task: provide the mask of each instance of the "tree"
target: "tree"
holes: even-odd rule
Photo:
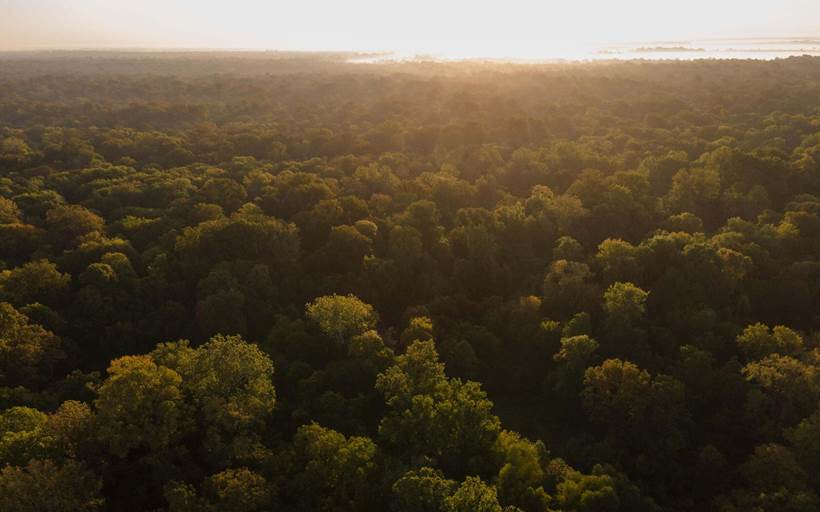
[[[448,512],[502,512],[502,508],[498,502],[497,493],[496,489],[486,484],[479,477],[468,477],[461,484],[453,495],[445,499],[445,505],[444,509]]]
[[[9,301],[18,305],[24,305],[39,302],[53,305],[55,301],[63,296],[71,282],[71,276],[67,273],[61,273],[57,270],[57,266],[46,259],[42,259],[28,262],[14,269],[0,272],[0,291]]]
[[[408,325],[402,332],[400,336],[400,342],[406,347],[416,340],[433,340],[433,322],[428,316],[415,316],[409,320]]]
[[[630,283],[616,282],[605,291],[603,304],[607,317],[604,327],[607,355],[612,356],[625,357],[643,364],[648,363],[651,359],[651,349],[648,342],[646,332],[642,327],[646,308],[645,303],[649,293]]]
[[[637,281],[641,277],[641,267],[639,261],[640,249],[628,242],[618,239],[607,239],[599,244],[597,253],[595,257],[595,262],[601,270],[605,282],[628,281]]]
[[[542,285],[544,304],[567,316],[579,311],[591,310],[595,301],[596,287],[591,281],[592,273],[588,265],[584,263],[564,260],[556,260],[551,263]]]
[[[553,257],[555,260],[582,261],[584,258],[584,247],[576,240],[569,236],[561,236],[556,242],[553,252]]]
[[[66,357],[61,347],[61,339],[38,324],[30,324],[27,316],[14,308],[10,303],[0,302],[0,383],[6,386],[37,386],[49,378],[54,367],[59,361]]]
[[[179,361],[177,368],[183,378],[183,388],[199,411],[204,422],[203,428],[219,428],[228,433],[235,433],[244,429],[262,425],[275,406],[276,396],[272,378],[274,369],[272,361],[255,345],[245,342],[241,337],[217,335],[194,351],[190,358]]]
[[[591,420],[600,424],[609,424],[612,430],[623,429],[630,429],[640,423],[639,418],[644,418],[650,405],[652,383],[650,374],[630,362],[616,359],[608,359],[598,366],[587,368],[584,377],[583,405]]]
[[[750,362],[742,368],[742,375],[756,387],[749,391],[746,407],[748,412],[756,419],[757,427],[766,433],[778,432],[785,427],[790,427],[812,412],[816,407],[820,392],[820,380],[817,367],[803,362],[791,356],[773,353],[758,361]]]
[[[255,345],[247,343],[239,336],[217,335],[196,349],[191,349],[186,341],[159,345],[150,355],[153,361],[179,376],[178,388],[186,414],[185,420],[196,435],[196,451],[203,465],[216,469],[225,467],[234,461],[257,462],[268,454],[261,442],[262,429],[273,411],[276,401],[276,394],[272,379],[274,370],[272,361]]]
[[[746,487],[735,489],[732,493],[731,500],[736,507],[748,510],[766,510],[776,508],[801,512],[815,510],[820,506],[820,498],[808,485],[807,475],[798,464],[793,453],[787,447],[774,443],[756,446],[750,458],[740,467],[740,472],[745,481]]]
[[[463,475],[470,470],[486,470],[484,460],[494,444],[500,430],[500,420],[492,414],[492,403],[477,383],[447,379],[432,341],[417,341],[409,346],[406,353],[396,358],[396,363],[378,376],[376,387],[384,396],[388,409],[379,426],[380,438],[405,460],[426,456],[437,462],[441,468],[452,474]]]
[[[185,257],[192,270],[196,270],[198,275],[204,275],[213,266],[221,262],[248,261],[263,263],[276,270],[276,276],[286,277],[296,264],[299,253],[299,243],[298,230],[295,225],[262,215],[235,215],[229,218],[218,219],[204,222],[194,227],[186,228],[176,241],[175,249]]]
[[[204,493],[212,504],[211,510],[222,512],[263,512],[270,509],[272,498],[272,491],[271,486],[263,476],[245,467],[233,469],[227,469],[210,476],[204,484]]]
[[[699,167],[690,169],[682,169],[674,175],[671,188],[666,199],[670,213],[690,212],[701,218],[709,225],[716,223],[718,219],[718,202],[721,190],[720,176],[715,169]]]
[[[689,212],[683,212],[668,217],[664,227],[670,231],[680,231],[692,234],[703,232],[703,221],[696,215]]]
[[[0,196],[0,224],[11,224],[18,223],[20,219],[21,213],[19,208],[13,200]]]
[[[43,433],[52,440],[54,449],[63,456],[75,458],[90,452],[94,443],[95,415],[87,403],[72,400],[67,400],[61,404],[56,411],[48,416],[43,428]]]
[[[271,380],[273,369],[272,362],[254,345],[250,345],[238,337],[216,336],[200,347],[192,350],[187,341],[160,344],[148,355],[123,357],[112,362],[106,379],[97,390],[95,427],[96,435],[108,453],[128,464],[144,468],[152,477],[138,483],[141,487],[140,503],[144,508],[158,501],[163,491],[179,508],[189,501],[197,504],[199,499],[184,487],[163,485],[193,472],[206,474],[218,472],[237,463],[259,463],[271,454],[261,441],[261,428],[266,424],[275,403],[275,391]],[[131,487],[120,490],[127,500]]]
[[[205,202],[220,205],[227,213],[231,213],[241,206],[245,201],[247,197],[247,192],[243,186],[230,178],[211,178],[204,183],[201,189],[201,193]]]
[[[25,166],[34,156],[34,152],[23,138],[13,136],[8,136],[3,138],[0,144],[0,161],[12,168],[19,168]]]
[[[87,512],[100,509],[104,502],[101,493],[101,482],[96,475],[81,464],[69,460],[61,466],[49,460],[32,460],[24,467],[7,465],[0,470],[0,509],[18,512],[37,512],[50,511],[73,512]]]
[[[496,485],[500,502],[513,505],[526,512],[537,512],[547,510],[550,502],[550,497],[544,489],[548,476],[546,469],[549,462],[547,449],[541,441],[533,442],[523,438],[515,432],[503,431],[499,435],[496,449],[500,452],[503,458],[503,464],[499,470]]]
[[[66,247],[77,244],[79,238],[96,232],[102,232],[106,222],[101,217],[81,205],[62,205],[51,209],[46,214],[46,224],[49,238],[60,247]]]
[[[445,510],[445,500],[452,495],[458,487],[457,482],[445,478],[442,471],[426,466],[415,470],[408,471],[393,483],[390,504],[390,510],[394,512],[441,512]]]
[[[772,329],[761,323],[755,323],[747,326],[742,333],[736,339],[739,348],[749,359],[759,359],[774,353],[785,355],[792,355],[798,353],[803,347],[803,339],[798,333],[784,326],[776,326]]]
[[[353,226],[343,225],[331,228],[327,242],[321,249],[314,254],[316,271],[328,273],[343,273],[359,271],[362,267],[365,257],[371,255],[373,243],[371,239],[363,234]]]
[[[616,282],[607,289],[604,294],[604,308],[609,316],[609,321],[621,325],[634,325],[637,321],[641,320],[645,312],[645,303],[649,293],[631,283]]]
[[[576,401],[581,389],[584,372],[588,365],[594,352],[598,351],[599,345],[597,341],[587,335],[576,335],[578,336],[562,337],[560,341],[561,347],[559,351],[553,355],[553,360],[560,363],[554,377],[554,388],[559,399],[569,401]]]
[[[370,439],[363,437],[347,437],[335,431],[314,424],[300,426],[296,434],[293,443],[294,471],[291,493],[294,499],[305,509],[321,511],[346,510],[371,510],[371,503],[379,497],[373,491],[378,476],[377,447]]]
[[[12,407],[0,413],[0,464],[24,465],[30,460],[36,458],[43,458],[48,456],[51,448],[51,441],[42,432],[47,419],[47,415],[35,409],[27,407]]]
[[[570,510],[578,512],[629,511],[642,512],[659,512],[660,508],[656,505],[652,499],[642,496],[639,488],[624,475],[616,471],[613,467],[596,464],[590,474],[584,474],[578,471],[570,469],[564,473],[562,481],[557,485],[556,492],[553,502],[560,510]]]
[[[242,287],[239,282],[230,271],[224,268],[217,267],[211,270],[208,275],[199,281],[197,288],[199,299],[196,305],[196,317],[199,330],[204,336],[212,336],[218,334],[236,334],[245,335],[247,331],[247,323],[245,313],[246,297]]]
[[[351,337],[365,332],[375,327],[378,318],[372,306],[363,302],[353,295],[342,296],[334,294],[317,298],[306,306],[307,317],[317,325],[325,335],[331,338],[340,344],[347,340]]]
[[[582,369],[586,367],[586,363],[591,354],[599,347],[599,344],[593,339],[587,335],[575,335],[577,336],[565,337],[560,339],[561,347],[560,351],[553,356],[554,361],[563,362],[576,369]]]
[[[4,242],[0,248],[0,257],[4,258],[8,263],[23,262],[39,247],[44,243],[44,231],[30,224],[16,223],[4,224],[0,223],[0,237]]]
[[[112,361],[107,371],[108,377],[98,389],[98,397],[94,402],[97,415],[97,432],[104,446],[115,456],[126,457],[132,450],[147,449],[152,456],[161,457],[177,443],[191,426],[190,419],[191,409],[185,402],[181,388],[182,378],[176,371],[156,363],[148,356],[126,356]]]
[[[60,406],[58,410],[49,415],[28,407],[12,407],[0,413],[0,464],[9,464],[23,467],[30,461],[36,459],[49,459],[57,462],[73,458],[82,453],[91,453],[87,449],[93,444],[92,413],[87,405],[79,402],[67,401]]]
[[[584,377],[584,388],[582,392],[582,406],[591,422],[603,428],[609,441],[620,451],[621,461],[627,461],[631,464],[640,464],[640,470],[654,474],[657,482],[674,473],[667,458],[674,458],[684,442],[682,426],[687,417],[684,399],[684,387],[680,382],[666,375],[651,376],[648,372],[639,368],[633,363],[616,359],[608,359],[598,366],[587,368]]]
[[[576,471],[571,471],[567,476],[557,487],[555,501],[561,510],[572,510],[578,512],[593,512],[616,511],[621,510],[621,504],[614,486],[612,479],[609,475],[585,475]]]
[[[820,410],[802,420],[799,424],[785,432],[786,437],[792,445],[794,454],[805,470],[806,474],[810,476],[815,487],[820,483]]]
[[[389,347],[387,347],[382,339],[374,329],[357,336],[353,337],[348,345],[348,356],[355,359],[359,364],[358,376],[368,384],[368,389],[372,389],[376,376],[392,364],[394,360],[394,351]]]

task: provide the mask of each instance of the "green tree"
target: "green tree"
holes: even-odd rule
[[[458,487],[457,482],[445,478],[441,471],[428,467],[423,467],[416,470],[408,471],[393,483],[390,504],[390,510],[394,512],[444,512],[446,499],[453,494]]]
[[[642,319],[646,310],[645,303],[649,293],[631,283],[616,282],[607,289],[604,294],[604,308],[608,316],[609,321],[622,325],[632,325]]]
[[[684,386],[674,378],[664,375],[652,376],[631,362],[614,359],[608,359],[598,366],[587,368],[584,377],[584,388],[582,392],[582,406],[590,420],[605,431],[608,440],[619,452],[621,461],[638,465],[640,471],[654,474],[656,482],[675,473],[668,459],[676,457],[685,442],[683,426],[689,415],[684,402]]]
[[[742,368],[742,373],[749,382],[753,383],[755,387],[749,392],[746,405],[747,412],[756,420],[756,428],[771,435],[785,427],[790,427],[815,410],[820,393],[820,379],[817,367],[790,356],[773,353],[758,361],[750,362]]]
[[[803,347],[803,339],[798,333],[784,326],[776,326],[770,330],[765,324],[757,323],[746,326],[744,330],[736,339],[739,348],[749,359],[759,359],[774,353],[785,355],[793,355],[800,352]]]
[[[39,325],[29,323],[28,317],[14,308],[10,303],[0,302],[0,383],[7,386],[37,386],[50,378],[54,366],[65,357],[60,338]]]
[[[57,299],[62,298],[70,285],[71,277],[69,273],[60,273],[55,264],[45,259],[28,262],[14,269],[0,272],[0,293],[13,303],[19,306],[39,302],[46,304],[53,305]]]
[[[721,191],[720,175],[714,169],[698,167],[700,168],[682,169],[675,174],[666,200],[670,213],[690,212],[704,220],[708,225],[713,224],[717,221],[719,213],[718,208],[718,202]]]
[[[191,426],[191,409],[185,402],[181,388],[182,378],[176,371],[156,363],[148,356],[126,356],[113,361],[107,370],[108,376],[98,390],[98,397],[95,401],[97,434],[110,453],[119,457],[126,457],[132,450],[146,449],[153,455],[159,457],[176,445]]]
[[[46,214],[46,224],[49,238],[60,247],[67,247],[76,244],[81,237],[94,233],[101,233],[105,225],[104,219],[81,205],[62,205],[51,209]]]
[[[41,512],[45,511],[84,512],[99,510],[104,502],[101,493],[101,480],[92,472],[79,463],[72,461],[59,465],[49,460],[32,460],[25,467],[7,465],[0,470],[0,509],[18,512]]]
[[[193,227],[186,228],[176,240],[175,249],[185,257],[188,265],[201,276],[205,274],[215,265],[221,262],[250,261],[267,264],[269,268],[278,270],[276,276],[285,278],[293,269],[299,254],[299,239],[297,226],[263,215],[235,215],[231,217],[207,221]]]
[[[460,485],[453,495],[445,499],[445,505],[444,509],[448,512],[502,512],[502,508],[498,502],[497,492],[495,488],[486,484],[479,477],[468,477]]]
[[[234,469],[227,469],[210,476],[204,484],[205,495],[213,505],[212,510],[220,512],[262,512],[270,509],[272,500],[271,486],[263,476],[247,468],[242,467]]]
[[[500,420],[491,412],[492,404],[476,382],[463,382],[457,379],[448,380],[444,373],[444,366],[439,360],[433,341],[417,341],[409,346],[406,353],[396,358],[396,363],[378,376],[376,387],[384,396],[388,409],[379,427],[380,436],[387,446],[399,453],[405,460],[425,456],[437,461],[441,468],[453,474],[465,474],[470,470],[486,470],[486,459],[500,432]]]
[[[0,224],[11,224],[18,223],[20,220],[21,213],[19,208],[13,200],[0,196]]]
[[[589,266],[584,263],[564,260],[556,260],[551,263],[548,272],[544,278],[542,287],[544,304],[548,307],[562,313],[565,317],[577,312],[590,310],[597,301],[595,296],[599,293],[592,281],[593,276]]]
[[[43,434],[43,428],[48,418],[46,414],[30,407],[11,407],[0,414],[0,464],[25,465],[30,459],[47,457],[51,449],[51,440]]]
[[[499,436],[496,448],[503,457],[503,464],[499,470],[496,485],[498,492],[498,498],[501,503],[513,505],[526,512],[537,512],[547,510],[550,502],[550,497],[543,487],[548,483],[548,475],[546,469],[549,462],[547,449],[541,441],[533,442],[523,438],[516,433],[508,431],[502,431]]]
[[[812,480],[812,483],[815,487],[820,485],[820,410],[802,420],[793,428],[789,429],[784,433],[792,446],[796,457]]]
[[[601,270],[605,282],[628,281],[637,281],[641,276],[641,268],[639,259],[640,253],[640,249],[626,241],[618,239],[607,239],[599,244],[597,253],[595,256],[595,262]]]
[[[255,345],[245,342],[241,337],[217,335],[191,353],[190,359],[179,361],[177,368],[183,377],[183,388],[203,416],[204,427],[218,427],[229,433],[256,426],[262,425],[275,406],[276,396],[272,378],[274,369],[272,361]]]
[[[3,138],[0,144],[0,161],[10,169],[21,169],[30,164],[34,161],[38,154],[23,138],[15,136],[8,136]]]
[[[186,341],[159,345],[150,356],[157,364],[180,377],[176,387],[181,395],[182,404],[186,412],[185,421],[193,424],[196,441],[195,450],[205,465],[216,468],[224,467],[234,461],[257,462],[267,456],[267,450],[262,446],[260,435],[276,404],[276,394],[272,379],[274,370],[272,361],[255,345],[245,342],[241,337],[217,335],[196,349],[191,349]]]
[[[641,512],[657,512],[661,510],[652,499],[642,496],[640,489],[622,474],[616,471],[612,467],[595,464],[590,474],[584,474],[578,471],[570,469],[564,473],[562,480],[557,486],[553,504],[560,510],[580,512],[630,511]]]
[[[378,494],[373,492],[379,475],[379,467],[377,461],[377,446],[367,437],[347,437],[335,431],[314,424],[300,426],[294,438],[293,445],[294,469],[291,494],[304,509],[321,511],[346,510],[371,510],[373,501],[378,499]]]
[[[333,295],[320,297],[306,305],[306,314],[309,319],[319,326],[323,333],[337,342],[342,343],[351,337],[365,332],[375,327],[378,317],[372,306],[368,305],[352,295],[343,296]]]
[[[326,244],[314,254],[315,260],[314,265],[319,272],[336,273],[343,273],[360,271],[364,262],[365,257],[372,255],[373,241],[353,226],[343,225],[331,228]]]
[[[593,356],[599,347],[599,343],[588,335],[579,335],[568,337],[564,337],[560,339],[561,349],[552,357],[559,365],[554,376],[554,388],[560,399],[567,400],[576,400],[581,390],[584,372]]]
[[[200,192],[205,202],[220,205],[227,213],[231,213],[240,207],[245,201],[247,197],[247,193],[244,187],[239,183],[229,178],[211,178],[204,183]]]

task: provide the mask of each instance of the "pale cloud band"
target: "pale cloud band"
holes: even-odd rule
[[[668,2],[661,0],[583,1],[522,1],[489,2],[477,0],[394,2],[382,0],[322,1],[316,0],[287,1],[139,0],[0,0],[0,49],[137,47],[150,48],[255,48],[313,50],[389,51],[467,56],[520,57],[572,56],[573,52],[586,51],[588,46],[627,41],[676,41],[707,37],[816,36],[820,29],[820,0],[698,0]]]

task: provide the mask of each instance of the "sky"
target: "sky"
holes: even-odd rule
[[[463,0],[421,0],[396,2],[388,0],[228,0],[0,0],[0,50],[99,48],[219,48],[301,50],[390,51],[411,54],[529,58],[568,55],[592,45],[649,41],[677,42],[703,38],[772,37],[817,37],[820,33],[820,0],[507,0],[503,1]]]

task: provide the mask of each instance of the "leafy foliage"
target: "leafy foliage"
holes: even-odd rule
[[[0,510],[209,512],[291,510],[548,512],[552,511],[817,510],[820,505],[820,110],[820,59],[807,57],[760,61],[638,62],[583,64],[408,63],[352,65],[339,55],[262,54],[55,54],[0,56]]]

